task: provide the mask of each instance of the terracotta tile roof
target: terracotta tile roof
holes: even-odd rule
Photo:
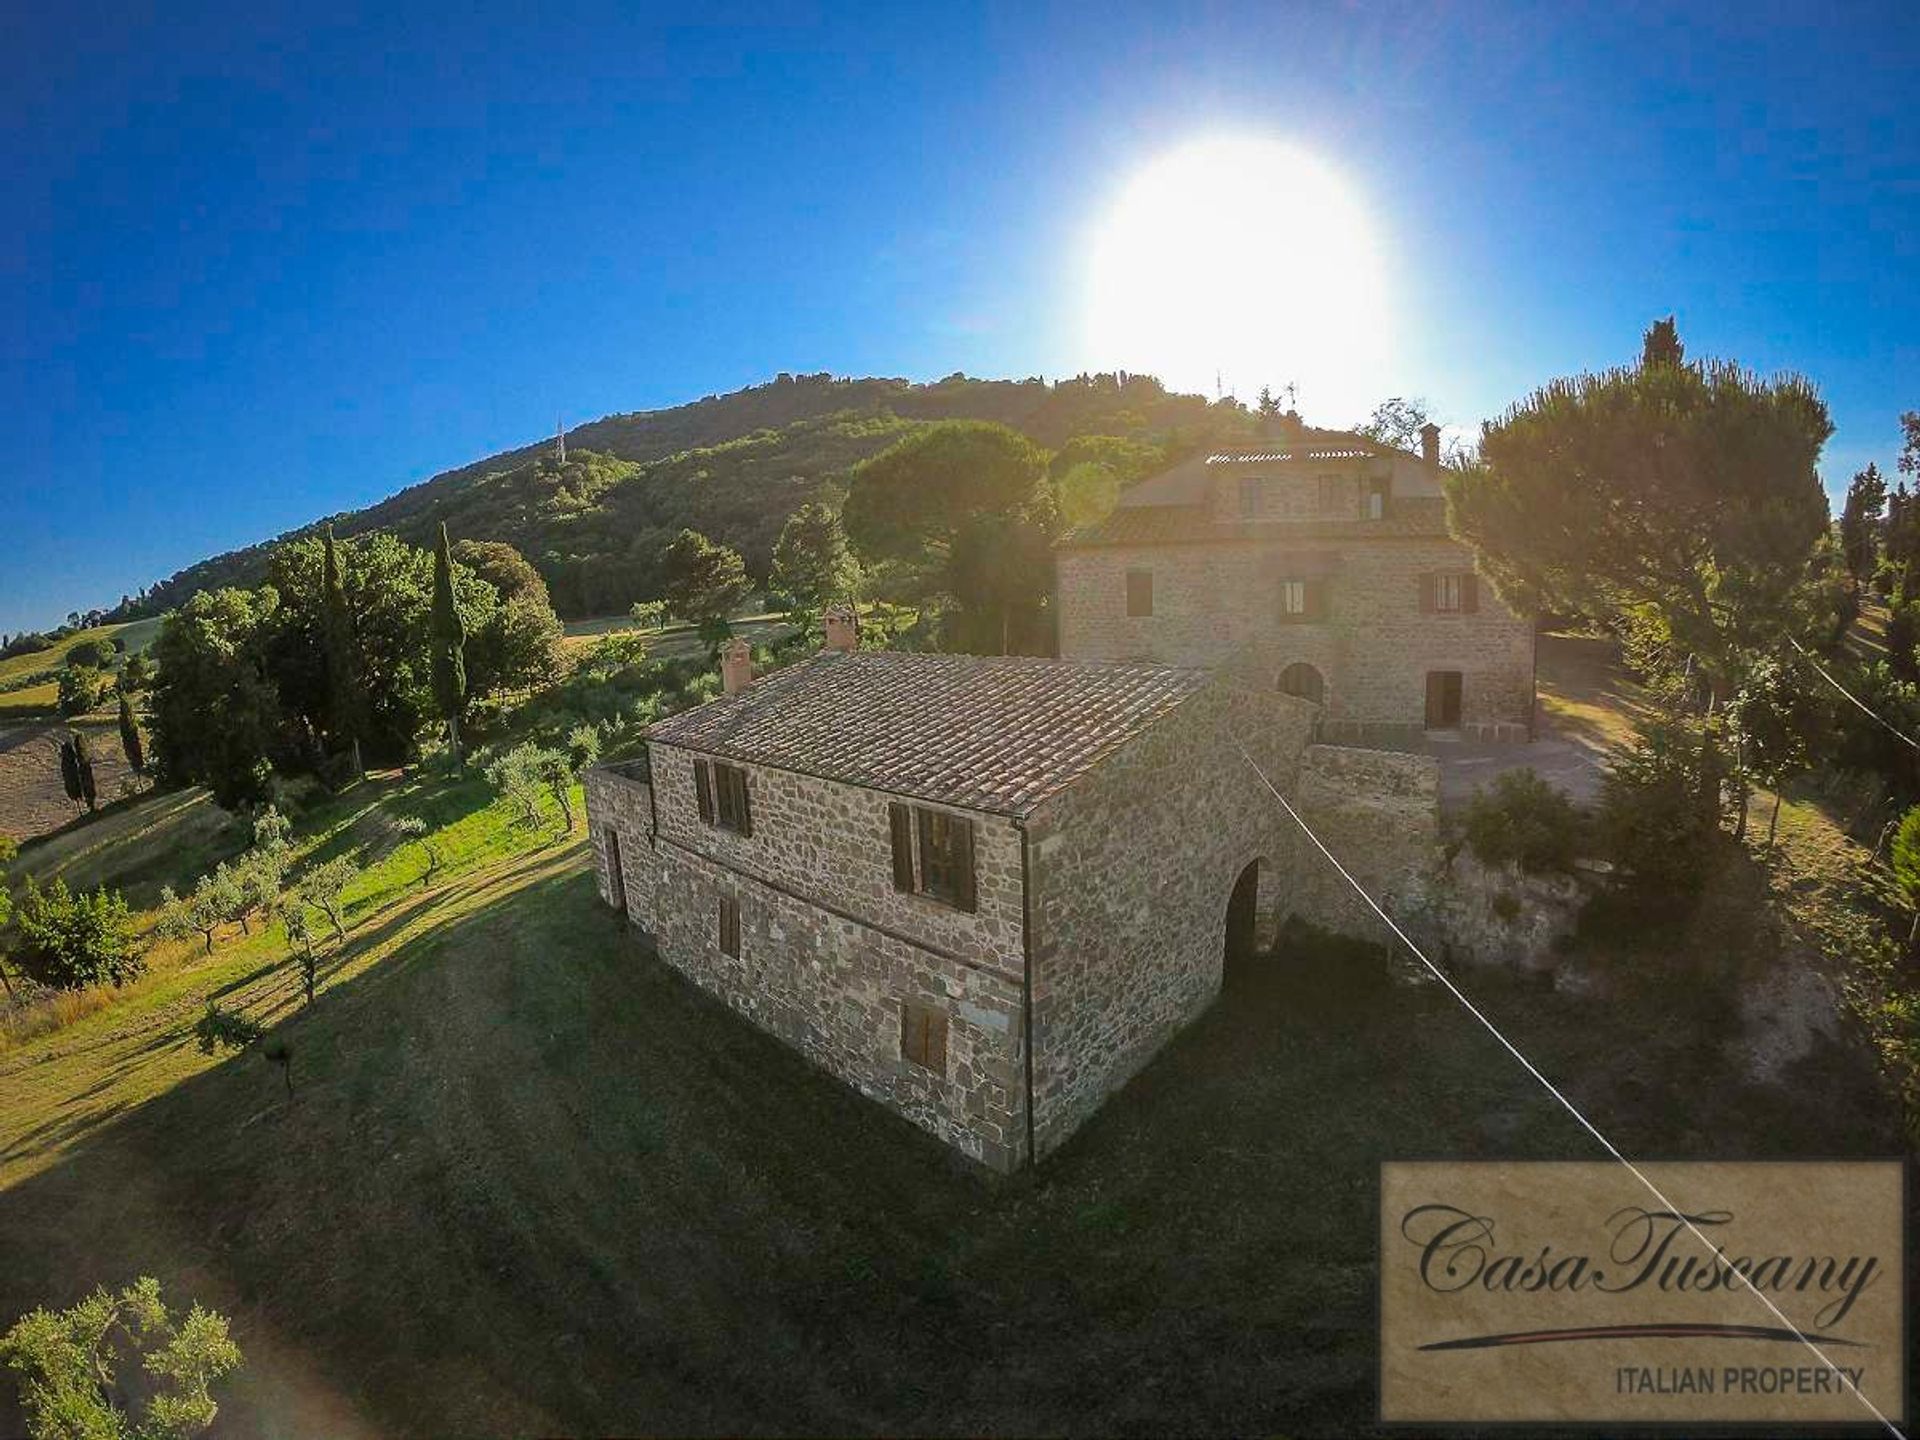
[[[822,654],[770,673],[743,690],[653,724],[649,739],[717,756],[758,763],[919,799],[997,814],[1023,815],[1096,765],[1104,756],[1166,715],[1209,682],[1207,671],[1146,664],[1092,664],[1019,657],[981,657],[883,652]]]
[[[1240,522],[1217,522],[1204,506],[1164,506],[1118,507],[1102,522],[1073,530],[1060,540],[1058,549],[1106,546],[1326,539],[1375,539],[1448,538],[1444,497],[1396,496],[1389,503],[1387,515],[1381,520],[1267,520]]]

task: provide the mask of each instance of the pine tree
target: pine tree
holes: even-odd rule
[[[327,527],[324,539],[323,584],[321,635],[327,679],[328,723],[332,741],[351,745],[355,777],[364,773],[360,747],[366,712],[361,673],[351,611],[339,569],[332,526]]]
[[[144,754],[142,742],[128,694],[123,689],[119,697],[118,723],[121,742],[131,769],[137,774],[144,772]]]
[[[446,525],[442,521],[436,550],[431,622],[431,654],[433,687],[436,700],[446,721],[456,764],[462,760],[460,722],[466,696],[466,678],[464,657],[465,629],[455,598],[451,553]]]

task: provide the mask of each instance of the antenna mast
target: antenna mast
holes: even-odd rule
[[[564,430],[561,417],[556,416],[556,452],[558,461],[564,464],[566,457],[566,448]]]

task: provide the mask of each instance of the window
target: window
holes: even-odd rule
[[[976,907],[973,823],[969,818],[947,811],[895,802],[889,805],[894,888],[899,891],[924,895],[963,911],[972,912]]]
[[[1153,615],[1153,571],[1145,569],[1129,569],[1126,573],[1126,614],[1130,617],[1147,617]]]
[[[746,771],[742,767],[698,759],[695,763],[696,798],[700,817],[705,823],[734,831],[744,837],[752,834]]]
[[[735,897],[722,895],[719,900],[718,913],[718,944],[722,953],[730,957],[738,958],[741,954],[739,905]]]
[[[944,1013],[922,1005],[907,1003],[902,1006],[900,1047],[902,1058],[944,1077],[946,1070],[948,1019]]]
[[[1284,623],[1306,623],[1324,618],[1326,601],[1324,580],[1300,577],[1283,577],[1278,581],[1279,619]]]
[[[1342,510],[1345,497],[1345,487],[1341,475],[1329,474],[1318,477],[1318,492],[1319,509],[1322,514],[1337,514]]]
[[[1421,608],[1425,613],[1468,614],[1477,613],[1477,577],[1472,571],[1426,574],[1421,577]]]
[[[1375,480],[1368,483],[1366,495],[1366,519],[1376,521],[1384,519],[1386,515],[1388,494],[1390,490],[1390,480]]]
[[[1239,500],[1240,514],[1243,519],[1257,518],[1262,508],[1262,480],[1256,476],[1245,476],[1239,480]]]

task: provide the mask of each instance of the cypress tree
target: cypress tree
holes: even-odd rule
[[[71,747],[79,792],[90,813],[95,810],[97,793],[90,744],[83,731],[72,731]]]
[[[144,769],[144,753],[141,739],[128,694],[123,689],[119,697],[118,719],[120,739],[129,764],[135,773],[142,773]]]
[[[68,737],[60,742],[59,757],[64,790],[69,799],[79,804],[83,798],[80,779],[78,759],[71,731]]]
[[[455,598],[450,547],[445,522],[441,522],[435,556],[434,588],[431,617],[431,651],[433,691],[446,723],[456,763],[462,762],[460,719],[466,695],[464,656],[465,629]]]
[[[360,752],[365,710],[352,618],[338,564],[332,527],[328,526],[324,538],[323,589],[321,620],[321,637],[327,682],[329,738],[337,745],[344,743],[351,746],[355,777],[365,773]]]

